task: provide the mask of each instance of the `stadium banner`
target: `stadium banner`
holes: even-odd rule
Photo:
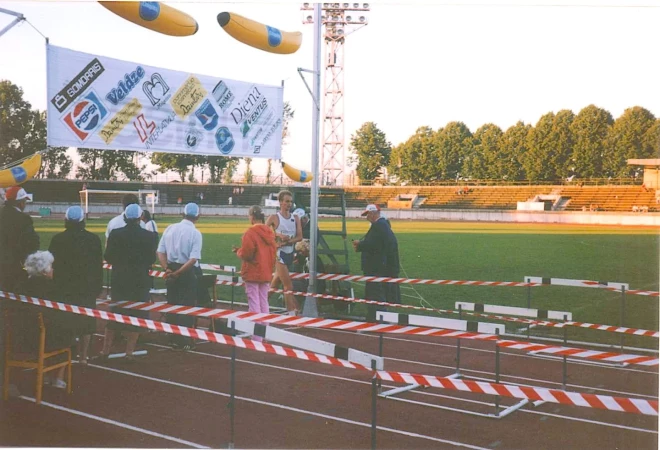
[[[47,80],[48,88],[47,141],[49,146],[79,147],[106,149],[280,159],[281,155],[283,108],[283,88],[159,68],[47,45]]]

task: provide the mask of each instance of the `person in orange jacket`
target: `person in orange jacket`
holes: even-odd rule
[[[245,284],[245,289],[248,300],[249,312],[269,313],[268,294],[276,255],[277,247],[273,230],[265,224],[265,216],[261,208],[255,205],[250,207],[248,214],[251,226],[243,235],[241,248],[233,246],[233,251],[242,260],[241,275]]]

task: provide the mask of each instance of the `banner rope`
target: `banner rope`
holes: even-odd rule
[[[362,365],[341,359],[292,348],[235,337],[207,331],[113,313],[0,291],[0,296],[6,299],[111,321],[127,324],[171,334],[175,334],[231,346],[298,359],[371,372],[381,380],[408,384],[413,383],[434,387],[485,394],[544,401],[577,406],[654,416],[658,416],[658,401],[578,393],[559,390],[463,380],[458,380],[435,376],[386,371],[374,371]]]

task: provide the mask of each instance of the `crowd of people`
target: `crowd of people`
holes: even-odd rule
[[[165,272],[168,303],[195,307],[208,291],[202,287],[201,262],[203,235],[195,226],[200,216],[200,206],[195,203],[185,204],[182,221],[167,227],[160,238],[157,225],[149,213],[140,207],[138,197],[127,193],[122,200],[123,212],[109,221],[105,235],[105,251],[99,237],[85,229],[85,214],[80,206],[71,206],[65,211],[64,231],[52,237],[48,250],[40,251],[40,240],[30,216],[24,212],[29,196],[22,187],[14,186],[5,191],[5,206],[0,210],[0,290],[91,308],[96,308],[96,300],[103,289],[103,260],[112,265],[110,288],[113,303],[124,301],[149,301],[154,279],[148,274],[156,260]],[[242,237],[240,246],[233,246],[233,251],[242,262],[241,271],[250,312],[269,313],[269,290],[281,287],[288,292],[295,288],[290,275],[293,271],[308,271],[310,220],[303,208],[293,209],[293,193],[285,190],[278,194],[279,211],[266,217],[261,207],[256,205],[249,208],[248,215],[250,226]],[[354,251],[362,253],[362,269],[365,275],[397,277],[399,271],[398,244],[390,225],[376,205],[368,205],[363,215],[372,225],[363,239],[353,241]],[[50,310],[44,312],[48,333],[48,345],[52,348],[78,345],[78,363],[87,364],[90,359],[90,342],[97,325],[95,318]],[[135,361],[134,354],[138,338],[145,329],[108,320],[104,326],[103,348],[94,358],[108,360],[117,335],[124,332],[126,340],[125,359]],[[366,283],[366,299],[399,303],[400,297],[397,284]],[[169,343],[174,350],[191,350],[195,345],[193,338],[172,333]],[[301,302],[287,292],[283,297],[288,315],[301,314]],[[167,316],[167,323],[189,327],[194,326],[194,316],[171,314]],[[147,319],[148,312],[111,305],[111,312]],[[34,320],[34,307],[19,304],[11,305],[1,301],[3,308],[23,308],[25,320]],[[63,368],[47,383],[58,388],[66,388]],[[367,319],[374,321],[376,308],[370,306]],[[317,255],[317,271],[323,271],[323,263]],[[24,323],[22,330],[36,329],[35,325]],[[307,290],[298,285],[297,290]]]

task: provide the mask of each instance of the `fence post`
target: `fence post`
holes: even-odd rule
[[[625,324],[625,286],[621,285],[621,303],[620,310],[621,308],[620,315],[621,315],[620,320],[620,327],[624,328]],[[624,348],[624,341],[625,333],[621,333],[620,342],[621,351],[623,354]]]
[[[563,364],[562,385],[564,390],[566,390],[567,372],[567,356],[563,354]],[[565,325],[567,321],[567,315],[564,315],[564,344],[567,345],[567,335],[568,327]]]
[[[378,398],[377,390],[377,386],[376,361],[372,361],[372,367],[373,373],[371,390],[372,396],[372,413],[371,436],[371,449],[374,450],[376,449],[377,413],[377,396]]]
[[[230,415],[230,441],[228,445],[229,450],[234,448],[235,426],[235,371],[236,349],[235,344],[231,349],[231,358],[230,381],[230,399],[228,404]],[[235,322],[232,322],[231,329],[231,333],[233,337],[236,333]]]

